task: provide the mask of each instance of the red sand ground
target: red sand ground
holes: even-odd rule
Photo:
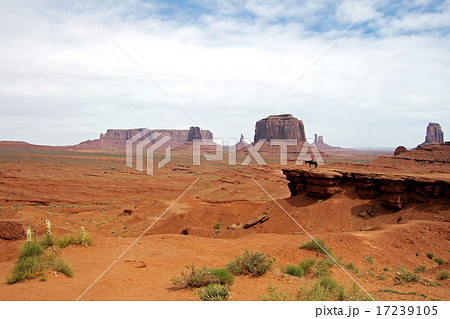
[[[359,199],[350,189],[321,202],[303,195],[291,198],[281,167],[275,164],[258,167],[230,167],[220,162],[204,163],[200,166],[191,166],[189,155],[177,155],[168,165],[151,176],[126,167],[123,154],[100,152],[76,152],[46,149],[27,149],[3,147],[0,151],[0,220],[18,220],[25,226],[38,224],[39,234],[44,232],[44,219],[49,214],[56,234],[75,233],[84,225],[95,240],[95,246],[87,248],[70,246],[62,250],[62,257],[70,263],[75,271],[72,279],[49,272],[46,283],[36,279],[12,285],[7,285],[6,280],[18,255],[17,248],[23,241],[0,240],[0,300],[75,300],[112,264],[139,235],[161,215],[182,192],[198,178],[198,182],[115,265],[83,296],[82,300],[198,300],[191,290],[174,290],[170,278],[180,273],[186,265],[218,267],[247,250],[263,251],[277,258],[277,268],[259,279],[241,275],[230,289],[234,300],[259,300],[270,283],[294,291],[314,279],[309,276],[300,279],[280,274],[281,267],[316,255],[298,247],[309,238],[259,187],[252,179],[257,181],[314,237],[323,238],[344,263],[353,262],[360,272],[353,277],[378,300],[450,300],[449,280],[438,280],[443,286],[428,286],[420,284],[395,285],[393,279],[399,265],[412,271],[421,264],[429,270],[420,277],[437,282],[437,271],[449,268],[450,211],[448,199],[408,206],[399,212],[385,210],[382,214],[370,219],[359,218],[357,214],[370,201]],[[222,226],[216,238],[186,236],[179,233],[186,227],[200,227],[211,230],[218,221]],[[251,229],[225,230],[228,225],[247,221],[264,213],[269,217],[268,221]],[[349,287],[353,281],[335,265],[331,275]],[[448,262],[441,266],[426,257],[428,251]],[[449,174],[438,169],[426,172],[427,176]],[[408,295],[380,292],[387,289],[417,295]],[[119,216],[125,209],[132,209],[132,216]],[[375,262],[369,263],[363,256],[371,256]],[[378,165],[377,170],[389,170],[384,165]],[[400,168],[409,172],[411,167]],[[334,164],[343,166],[352,164]]]

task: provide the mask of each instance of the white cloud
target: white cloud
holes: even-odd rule
[[[131,2],[87,2],[86,7],[121,46],[181,105],[205,128],[222,138],[239,137],[240,132],[252,139],[255,122],[262,111],[299,77],[343,30],[330,23],[330,29],[315,32],[308,24],[316,18],[340,17],[340,25],[351,21],[369,2],[343,1],[338,8],[327,6],[327,1],[308,1],[299,7],[296,1],[270,1],[222,2],[220,7],[200,15],[199,21],[184,22],[161,17],[157,4],[148,5],[136,0]],[[186,128],[195,123],[187,116],[83,13],[69,2],[62,7],[48,10],[51,6],[18,0],[0,12],[0,40],[4,47],[0,54],[0,139],[18,139],[47,144],[74,144],[81,140],[95,137],[107,128],[145,127],[154,128]],[[388,18],[376,11],[370,11],[363,20],[378,28],[383,37],[363,33],[357,29],[348,34],[284,97],[268,113],[291,113],[304,121],[309,136],[320,132],[330,144],[349,146],[394,146],[398,144],[415,145],[422,141],[428,121],[440,121],[445,131],[449,127],[450,93],[447,89],[450,83],[449,36],[438,32],[430,33],[430,28],[447,27],[445,19],[431,21],[428,15],[445,16],[449,10],[435,13],[410,13]],[[237,15],[243,7],[253,15],[253,19],[243,19]],[[402,35],[405,30],[425,33]],[[281,23],[273,22],[287,16],[288,21]],[[414,25],[414,14],[420,17]]]

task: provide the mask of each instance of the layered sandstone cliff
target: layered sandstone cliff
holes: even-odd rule
[[[335,169],[323,169],[313,170],[299,168],[301,169],[284,169],[283,172],[289,182],[288,185],[292,196],[304,193],[309,196],[324,199],[330,197],[347,189],[353,190],[360,198],[367,199],[379,200],[385,207],[399,210],[405,207],[408,203],[417,202],[426,202],[439,197],[446,198],[450,198],[450,179],[444,179],[430,178],[413,175],[390,174],[374,173],[363,173],[359,172]]]

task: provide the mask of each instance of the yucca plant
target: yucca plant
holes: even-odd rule
[[[93,241],[90,235],[85,229],[82,225],[81,228],[78,238],[78,243],[83,246],[85,247],[92,246],[93,242]]]

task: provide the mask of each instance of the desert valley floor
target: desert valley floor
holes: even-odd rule
[[[276,267],[262,277],[238,276],[231,288],[232,300],[260,300],[270,285],[293,293],[314,279],[310,274],[299,279],[282,273],[281,267],[309,258],[315,258],[317,253],[298,248],[310,237],[259,187],[258,182],[312,237],[323,239],[343,265],[353,263],[355,269],[347,272],[377,300],[450,300],[450,280],[438,280],[437,272],[450,268],[450,202],[448,196],[412,203],[399,210],[384,209],[375,200],[359,198],[351,186],[323,201],[302,194],[292,197],[281,165],[273,163],[263,166],[228,166],[226,162],[204,162],[199,166],[191,166],[191,156],[184,154],[173,155],[172,161],[152,176],[125,166],[124,153],[5,147],[0,151],[0,221],[18,221],[24,227],[37,224],[38,234],[45,234],[45,219],[49,214],[55,235],[75,233],[83,226],[89,231],[94,241],[93,247],[67,246],[60,254],[74,269],[72,279],[57,273],[49,273],[45,282],[35,279],[11,285],[6,282],[18,256],[18,248],[25,240],[0,239],[0,300],[76,300],[194,181],[198,180],[130,250],[124,254],[93,287],[82,296],[81,300],[198,300],[192,289],[175,290],[171,278],[181,272],[186,265],[222,267],[230,260],[248,250],[264,252],[276,258]],[[422,168],[408,165],[390,166],[381,159],[375,161],[371,171],[421,175]],[[402,268],[411,272],[421,266],[427,269],[416,283],[397,284],[393,279]],[[448,165],[427,167],[426,176],[449,180]],[[331,269],[331,276],[350,288],[354,281],[335,264]],[[318,169],[367,169],[361,164],[340,163],[327,165]],[[269,220],[246,229],[237,226],[264,214]],[[375,216],[365,216],[360,213],[371,205],[378,206]],[[446,262],[442,266],[426,256],[430,253]],[[286,168],[295,168],[292,162]],[[368,161],[377,157],[370,155]]]

